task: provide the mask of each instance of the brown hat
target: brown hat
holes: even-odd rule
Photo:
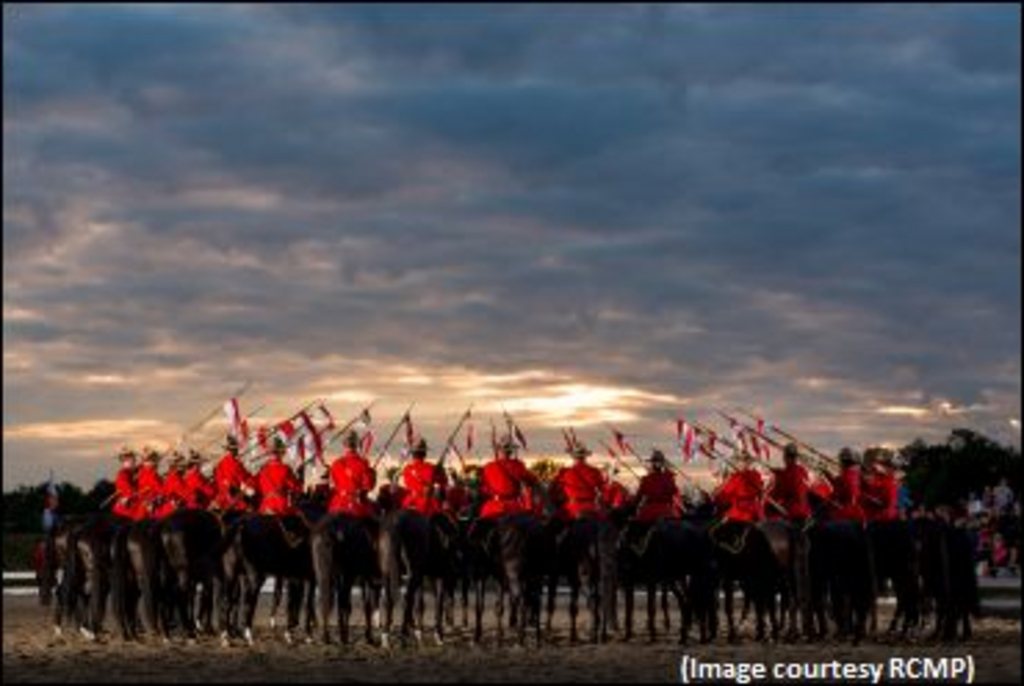
[[[587,457],[593,454],[583,443],[577,442],[573,448],[570,453],[574,458],[578,459],[582,459]]]
[[[149,462],[158,463],[162,458],[161,454],[155,449],[151,448],[147,448],[143,450],[144,454],[144,461]]]
[[[505,435],[500,440],[498,444],[499,453],[500,452],[507,455],[513,455],[518,452],[518,445],[512,437],[511,435]]]
[[[795,459],[799,456],[799,450],[797,444],[793,442],[788,442],[784,447],[783,452],[783,456],[787,458],[791,457]]]
[[[650,458],[647,460],[652,464],[666,464],[666,458],[663,452],[658,449],[653,449]]]
[[[130,459],[134,462],[137,457],[135,452],[131,449],[125,446],[117,454],[114,459],[118,461],[125,461]]]
[[[414,446],[411,454],[415,457],[425,457],[428,451],[427,443],[425,439],[421,437],[417,443]]]
[[[344,446],[355,449],[359,444],[359,437],[356,431],[352,430],[346,436],[344,442]]]

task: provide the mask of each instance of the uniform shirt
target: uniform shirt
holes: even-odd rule
[[[864,512],[861,506],[861,475],[859,466],[855,465],[844,466],[839,475],[833,479],[833,486],[834,490],[833,497],[834,504],[832,518],[841,521],[853,521],[864,522],[865,518]]]
[[[144,516],[154,516],[163,498],[163,483],[155,464],[146,461],[139,469],[137,480],[139,498],[141,505],[141,510]]]
[[[235,455],[228,451],[219,461],[214,471],[214,482],[216,489],[215,503],[220,510],[243,510],[248,508],[241,492],[244,487],[254,488],[253,478]]]
[[[896,475],[890,471],[875,471],[867,475],[863,484],[863,496],[861,502],[867,521],[896,521],[899,517],[899,504],[898,500],[899,484]]]
[[[756,469],[746,468],[734,472],[721,487],[716,498],[726,509],[724,516],[726,520],[735,521],[758,522],[764,519],[763,499],[764,491],[764,484],[761,475]]]
[[[635,519],[642,522],[650,522],[664,518],[676,518],[680,516],[678,508],[679,490],[671,473],[667,471],[657,472],[653,471],[644,475],[639,483],[637,495],[639,506]]]
[[[137,497],[135,483],[136,479],[135,474],[137,469],[133,468],[121,468],[116,475],[114,482],[115,491],[117,495],[112,508],[113,513],[136,521],[144,516]]]
[[[768,512],[771,517],[777,517],[786,516],[789,520],[804,519],[812,515],[808,499],[810,480],[809,474],[803,465],[795,463],[786,466],[781,469],[773,469],[774,481],[770,490],[769,496],[786,510],[785,516],[775,508],[770,508]]]
[[[560,470],[554,481],[554,491],[558,507],[556,516],[562,519],[574,519],[582,516],[600,514],[603,508],[600,500],[606,485],[603,473],[594,467],[581,461],[577,462]]]
[[[442,511],[442,506],[436,494],[439,487],[442,491],[447,485],[447,476],[444,471],[424,458],[414,458],[402,471],[402,482],[406,489],[406,493],[401,502],[401,508],[418,511],[426,515],[430,515]]]
[[[502,457],[497,457],[485,465],[480,472],[481,486],[481,494],[485,500],[480,514],[480,518],[489,518],[528,511],[523,502],[523,484],[529,482],[516,465],[521,465],[518,461]]]
[[[283,463],[279,456],[275,456],[261,469],[257,477],[257,489],[261,496],[259,510],[260,514],[274,514],[281,515],[295,513],[295,509],[291,504],[291,497],[301,493],[301,484],[290,467]]]
[[[216,490],[212,483],[202,473],[199,465],[193,465],[187,469],[184,479],[186,498],[186,507],[193,509],[206,509],[214,497]]]
[[[344,513],[359,517],[374,516],[375,510],[367,495],[376,486],[376,473],[366,459],[350,448],[345,454],[334,461],[329,470],[330,478],[334,488],[327,511]]]
[[[177,470],[173,469],[165,476],[163,487],[163,502],[156,512],[156,516],[160,518],[164,517],[180,508],[185,508],[188,498],[188,494],[186,488],[183,474]]]
[[[602,499],[607,509],[615,509],[623,507],[629,502],[631,495],[624,485],[615,480],[611,480],[606,484]]]

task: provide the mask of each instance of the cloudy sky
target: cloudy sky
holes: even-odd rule
[[[42,481],[50,470],[85,487],[114,468],[111,456],[121,445],[170,442],[249,379],[242,409],[271,419],[320,396],[339,417],[351,415],[372,398],[378,431],[385,431],[413,399],[416,425],[437,445],[472,401],[479,435],[503,405],[517,417],[537,451],[560,449],[559,427],[571,424],[595,447],[610,421],[632,435],[639,449],[671,445],[679,413],[725,428],[714,408],[748,407],[826,449],[941,438],[961,424],[1019,444],[1021,337],[1020,10],[1015,6],[294,6],[33,6],[3,5],[3,475],[5,488]],[[224,430],[220,415],[200,436]]]

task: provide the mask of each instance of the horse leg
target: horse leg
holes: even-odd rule
[[[276,628],[278,611],[281,603],[284,587],[284,579],[280,576],[275,576],[272,604],[269,623],[272,629]]]
[[[737,634],[733,614],[734,607],[733,602],[733,580],[729,579],[724,582],[723,587],[725,611],[727,621],[728,633],[727,639],[731,643],[735,643],[737,639]]]
[[[661,586],[661,606],[663,617],[663,622],[666,633],[671,630],[671,625],[669,609],[668,594],[668,584],[663,582]]]
[[[578,608],[579,582],[575,577],[570,580],[570,598],[569,602],[570,622],[570,642],[575,644],[578,640],[577,627]]]
[[[657,585],[652,581],[646,584],[647,597],[648,640],[653,644],[656,640],[656,618],[657,590]]]
[[[252,628],[260,591],[265,579],[265,575],[250,569],[245,572],[242,581],[242,617],[243,635],[249,646],[254,646],[254,638]]]
[[[625,641],[631,640],[633,632],[634,589],[632,580],[628,580],[623,584],[625,621],[625,631],[622,639]]]
[[[506,593],[505,583],[500,583],[497,598],[496,607],[497,629],[497,635],[499,646],[504,637],[504,615],[505,591]]]
[[[436,616],[435,621],[435,641],[438,646],[443,645],[444,627],[444,621],[446,613],[446,607],[447,591],[450,587],[444,575],[435,578],[435,585],[436,605],[435,612]]]
[[[350,635],[351,601],[351,597],[353,582],[352,574],[343,574],[339,586],[337,593],[337,610],[340,640],[343,645],[348,644]],[[330,598],[327,603],[321,602],[322,605],[326,604],[329,609],[330,603]],[[367,621],[369,624],[369,617]]]
[[[546,630],[550,636],[553,631],[553,618],[555,610],[556,595],[557,591],[558,576],[558,572],[552,572],[548,578],[548,589],[546,609],[547,613],[546,622]]]
[[[479,644],[482,637],[482,617],[484,606],[484,599],[486,587],[486,577],[481,577],[475,581],[475,622],[473,642]]]

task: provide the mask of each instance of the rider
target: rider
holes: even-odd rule
[[[116,496],[112,508],[113,514],[135,520],[141,519],[143,515],[136,491],[136,475],[137,471],[136,458],[135,452],[125,446],[120,452],[117,458],[121,460],[121,467],[115,476],[114,485]]]
[[[485,500],[479,516],[483,519],[490,519],[509,514],[521,513],[525,511],[522,495],[525,490],[537,484],[537,478],[518,461],[514,459],[518,449],[511,436],[505,436],[498,446],[498,451],[494,459],[487,463],[481,470],[481,494]]]
[[[329,502],[328,511],[332,513],[343,513],[358,517],[370,517],[375,515],[374,503],[369,499],[368,494],[376,485],[376,473],[365,457],[358,452],[359,438],[355,431],[351,431],[345,438],[345,452],[331,464],[329,473],[334,489]]]
[[[138,492],[140,503],[141,518],[154,517],[156,512],[160,509],[163,499],[163,481],[158,472],[157,467],[161,457],[156,449],[144,449],[144,461],[138,472],[137,479]]]
[[[186,507],[188,500],[188,494],[185,482],[185,456],[175,450],[163,483],[163,501],[155,514],[156,518],[161,519],[181,508]]]
[[[214,481],[216,488],[216,495],[214,501],[214,507],[224,512],[233,511],[245,511],[249,509],[249,505],[245,500],[245,496],[255,494],[254,478],[247,470],[238,457],[239,448],[237,440],[234,436],[229,435],[224,446],[226,451],[216,466],[214,472]]]
[[[630,501],[632,496],[628,490],[617,478],[619,471],[617,467],[609,463],[607,468],[606,485],[602,496],[602,500],[608,510],[615,510],[626,506]]]
[[[256,478],[258,490],[261,496],[259,514],[283,515],[294,514],[297,510],[291,500],[302,492],[302,485],[290,467],[283,462],[286,447],[284,441],[276,436],[270,460],[260,470]]]
[[[737,469],[727,478],[715,495],[715,499],[724,510],[723,521],[734,521],[756,523],[764,519],[764,483],[759,471],[753,467],[753,459],[749,451],[743,449],[738,455],[740,462]]]
[[[186,507],[192,509],[206,509],[210,504],[216,492],[215,488],[209,479],[204,476],[201,469],[203,458],[195,449],[190,449],[187,463],[188,467],[184,477],[186,497]]]
[[[868,448],[864,454],[864,470],[861,502],[867,521],[894,521],[899,519],[899,482],[892,460],[892,453],[884,448]]]
[[[836,521],[849,521],[861,523],[865,523],[865,515],[861,503],[861,471],[854,451],[845,446],[838,454],[841,467],[840,473],[832,479],[834,491],[832,519]]]
[[[773,482],[769,490],[769,498],[780,505],[782,510],[777,507],[770,508],[767,513],[770,518],[785,518],[794,525],[803,526],[811,515],[811,510],[808,497],[810,486],[810,476],[806,468],[798,462],[799,451],[797,444],[790,442],[783,449],[784,468],[772,470]]]
[[[679,508],[680,491],[671,472],[667,468],[667,461],[663,451],[654,448],[649,459],[650,471],[641,478],[636,496],[638,505],[635,521],[645,523],[650,523],[659,519],[670,518],[679,518],[681,514]]]
[[[401,502],[401,508],[417,511],[428,516],[441,512],[444,490],[447,485],[447,476],[442,466],[425,461],[428,446],[425,439],[421,438],[412,449],[412,461],[402,470],[402,482],[407,490]]]
[[[555,477],[552,486],[552,498],[557,508],[555,516],[563,521],[603,515],[603,507],[602,498],[607,485],[603,473],[587,463],[585,459],[593,453],[583,443],[576,443],[570,452],[574,460],[573,465],[562,468]]]

